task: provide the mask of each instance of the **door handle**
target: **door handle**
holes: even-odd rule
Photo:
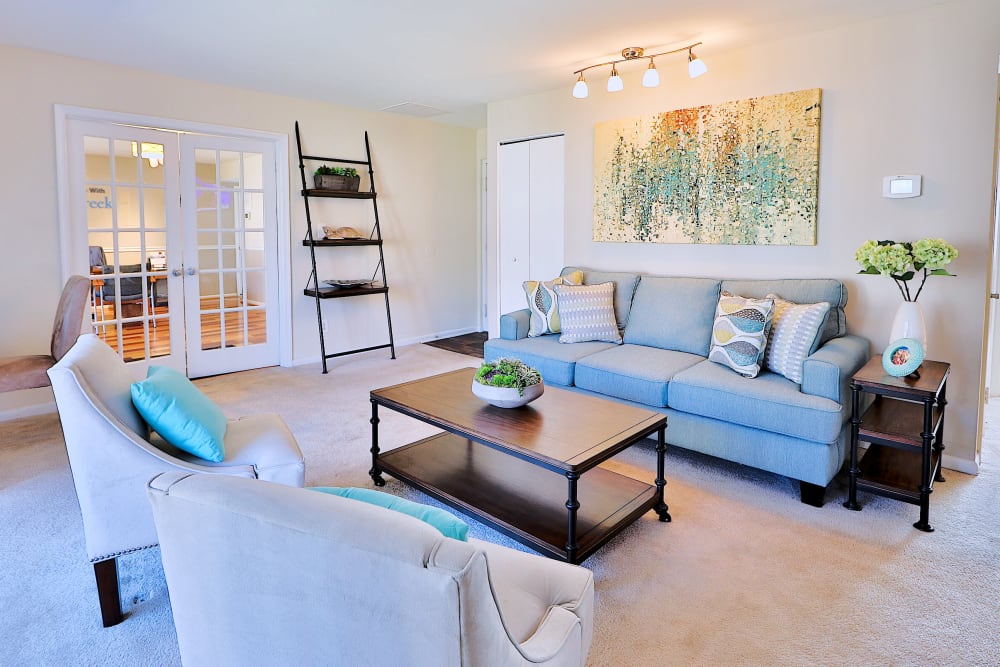
[[[1000,293],[991,293],[990,296],[991,299],[1000,299]]]
[[[186,272],[188,276],[194,276],[197,272],[195,268],[187,268]]]
[[[177,277],[182,275],[182,270],[180,269],[176,269],[176,268],[171,271],[171,274],[176,277]]]

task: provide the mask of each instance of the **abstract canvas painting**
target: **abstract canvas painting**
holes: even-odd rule
[[[593,237],[594,241],[755,245],[816,245],[816,224],[821,88],[665,112],[642,117],[598,123],[595,128]]]

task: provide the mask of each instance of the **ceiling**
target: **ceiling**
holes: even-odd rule
[[[85,2],[36,0],[5,3],[0,29],[0,43],[137,68],[209,82],[375,110],[402,104],[404,113],[441,111],[440,120],[483,126],[485,103],[565,86],[569,95],[575,69],[616,57],[626,45],[665,50],[703,40],[697,52],[711,66],[711,54],[751,44],[867,20],[944,2],[940,0],[622,0],[612,3],[594,0],[508,0],[488,3],[474,0],[297,0],[289,3],[270,0],[89,0]]]

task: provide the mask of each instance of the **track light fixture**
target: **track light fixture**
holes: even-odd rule
[[[657,87],[660,82],[659,74],[654,63],[654,58],[687,51],[688,57],[688,71],[690,78],[695,78],[707,72],[707,67],[703,61],[694,54],[693,48],[702,45],[701,41],[680,48],[664,52],[645,55],[643,47],[627,47],[621,51],[622,58],[593,65],[574,71],[578,77],[573,89],[573,97],[580,99],[586,98],[590,93],[583,73],[590,69],[610,65],[612,69],[607,84],[607,92],[617,92],[623,89],[623,82],[617,71],[617,64],[634,60],[649,59],[648,67],[642,78],[642,86],[647,87]]]

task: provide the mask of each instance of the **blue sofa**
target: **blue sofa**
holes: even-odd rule
[[[561,275],[581,269],[584,285],[613,281],[615,315],[625,343],[587,342],[560,344],[558,334],[527,337],[531,312],[527,309],[501,315],[500,338],[488,339],[483,353],[487,361],[502,357],[516,357],[539,370],[547,384],[652,409],[668,414],[667,443],[793,478],[800,483],[801,501],[821,507],[826,488],[843,464],[849,441],[850,378],[870,357],[868,340],[848,333],[844,307],[848,299],[845,285],[834,279],[731,280],[683,277],[661,277],[623,272],[606,272],[567,266]],[[715,312],[721,290],[742,296],[760,298],[772,293],[797,303],[828,302],[831,306],[811,354],[805,359],[801,385],[765,369],[755,378],[746,378],[708,358]]]

